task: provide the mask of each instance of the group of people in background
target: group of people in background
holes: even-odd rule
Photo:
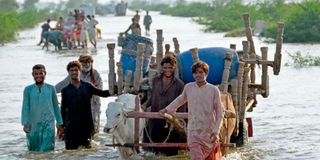
[[[51,43],[60,50],[64,47],[71,49],[73,49],[78,47],[87,48],[89,40],[95,49],[96,48],[97,42],[97,38],[101,38],[101,29],[97,27],[98,21],[96,20],[94,15],[87,15],[83,12],[81,12],[77,9],[75,9],[74,12],[69,12],[69,14],[66,18],[60,17],[56,24],[56,25],[53,29],[50,25],[51,20],[49,18],[46,23],[41,26],[42,30],[41,35],[41,39],[38,45],[44,44],[43,48],[48,48],[49,43]]]
[[[61,50],[63,46],[69,49],[73,49],[79,47],[87,49],[89,41],[95,49],[97,45],[97,39],[101,39],[101,29],[97,27],[98,21],[96,20],[94,15],[87,15],[83,12],[81,12],[77,9],[75,9],[74,12],[69,12],[68,16],[64,18],[60,16],[54,28],[50,26],[51,19],[49,19],[40,27],[42,28],[40,41],[38,45],[44,44],[42,48],[46,48],[48,50],[49,43],[53,44],[57,50]],[[129,27],[124,33],[128,33],[130,30],[133,34],[141,36],[140,17],[138,9],[135,14],[131,21],[132,21]],[[150,35],[150,27],[152,23],[152,18],[149,14],[149,11],[146,11],[146,15],[144,16],[143,23],[145,27],[145,35]]]
[[[127,34],[131,29],[131,33],[137,35],[141,36],[141,28],[139,22],[140,24],[140,17],[139,12],[140,11],[136,10],[136,14],[134,16],[131,20],[131,22],[132,22],[128,28],[124,33]],[[148,35],[150,34],[150,27],[152,22],[152,18],[149,14],[149,11],[147,10],[143,20],[143,24],[145,27],[145,34]]]

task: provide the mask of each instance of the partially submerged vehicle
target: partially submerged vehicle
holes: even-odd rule
[[[246,116],[246,112],[252,111],[257,103],[256,95],[261,95],[266,99],[269,95],[269,82],[268,67],[272,67],[274,75],[279,75],[281,64],[281,52],[284,27],[284,23],[278,23],[278,28],[276,40],[276,49],[273,61],[268,60],[268,47],[261,47],[261,56],[257,55],[252,37],[248,14],[243,15],[247,40],[242,42],[242,50],[236,50],[236,45],[231,44],[229,48],[216,47],[202,48],[193,48],[188,51],[180,53],[179,44],[177,38],[173,38],[174,48],[174,52],[177,58],[177,65],[176,76],[186,83],[194,81],[191,71],[191,67],[193,63],[200,60],[206,62],[210,67],[207,81],[212,84],[217,85],[223,95],[230,95],[231,100],[224,103],[224,115],[223,126],[219,138],[224,140],[220,142],[223,149],[223,154],[227,154],[229,147],[234,147],[243,145],[248,142],[248,137],[253,136],[252,118]],[[119,36],[118,45],[122,46],[120,62],[117,63],[117,71],[115,71],[114,52],[115,44],[108,44],[109,56],[109,66],[110,70],[109,77],[109,91],[113,94],[120,95],[124,93],[132,93],[137,94],[146,93],[145,96],[150,96],[152,80],[155,75],[161,72],[160,62],[164,54],[163,49],[163,44],[162,30],[157,30],[157,48],[156,57],[151,57],[152,49],[152,43],[151,39],[135,35]],[[136,132],[139,127],[138,118],[149,118],[166,119],[173,125],[179,129],[185,130],[185,126],[178,125],[176,118],[188,118],[187,113],[178,113],[170,117],[162,117],[158,112],[139,112],[139,105],[137,105],[135,111],[137,112],[132,112],[126,113],[126,118],[136,118],[134,137],[135,135],[135,143],[123,145],[125,146],[136,147],[187,147],[187,143],[140,143],[139,139],[140,133]],[[256,72],[255,68],[259,65],[263,66],[262,67],[261,80],[260,82],[256,82]],[[109,144],[109,146],[115,146],[120,144]],[[144,81],[142,78],[148,79]]]

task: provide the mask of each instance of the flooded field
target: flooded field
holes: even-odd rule
[[[234,149],[227,159],[241,159],[245,160],[264,159],[320,159],[320,112],[318,100],[320,99],[320,86],[319,82],[320,72],[320,67],[312,67],[299,69],[283,66],[279,76],[270,75],[270,97],[266,99],[258,97],[258,104],[254,111],[247,115],[253,118],[254,134],[247,146]],[[81,53],[73,52],[54,52],[52,46],[48,52],[35,45],[39,42],[40,27],[20,32],[18,40],[0,47],[0,75],[0,159],[117,159],[118,155],[115,149],[111,147],[105,147],[104,144],[113,142],[111,136],[102,132],[102,128],[106,120],[104,113],[108,102],[112,101],[114,97],[102,99],[101,129],[101,133],[95,138],[96,147],[89,150],[65,151],[63,142],[57,140],[55,152],[40,154],[27,152],[25,136],[20,123],[22,96],[24,87],[32,83],[31,69],[34,64],[41,63],[45,65],[47,69],[46,83],[55,84],[67,76],[66,65],[69,61],[77,59]],[[189,18],[180,18],[162,15],[152,12],[153,20],[151,27],[151,38],[156,42],[156,29],[163,29],[164,35],[164,43],[172,44],[172,38],[177,37],[180,43],[181,52],[194,47],[228,47],[231,43],[241,47],[241,42],[246,38],[224,38],[222,33],[202,33],[202,26],[195,23]],[[126,31],[133,13],[124,17],[118,17],[110,16],[97,18],[102,29],[102,40],[98,40],[98,47],[96,52],[89,44],[89,53],[94,57],[94,66],[101,74],[104,84],[104,90],[108,85],[108,57],[106,43],[115,43],[119,32]],[[299,51],[319,56],[320,44],[283,44],[283,57],[282,62],[288,62],[289,58],[286,52],[293,53]],[[267,44],[255,37],[256,52],[260,53],[260,47],[269,46],[269,60],[275,51],[275,44]],[[116,60],[119,60],[120,55],[116,54]],[[268,73],[272,74],[271,68]]]

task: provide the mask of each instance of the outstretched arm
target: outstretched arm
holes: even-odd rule
[[[167,113],[171,113],[176,112],[177,109],[187,102],[187,99],[186,90],[184,87],[184,89],[181,95],[180,95],[172,102],[165,108],[159,111],[162,114]]]
[[[91,90],[93,95],[96,95],[102,97],[107,97],[111,96],[111,93],[110,95],[109,90],[101,90],[95,87],[91,84],[90,87]]]
[[[123,33],[127,34],[127,32],[131,29],[132,25],[128,26],[130,27]]]

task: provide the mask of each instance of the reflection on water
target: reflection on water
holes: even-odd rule
[[[227,159],[320,159],[320,151],[318,135],[320,131],[320,116],[318,100],[320,99],[319,87],[320,67],[313,67],[298,69],[282,66],[280,76],[270,75],[270,97],[264,100],[258,95],[258,104],[253,113],[247,115],[253,117],[254,135],[250,140],[249,145],[233,149]],[[54,152],[41,154],[28,152],[26,146],[25,137],[20,124],[20,117],[22,98],[22,94],[24,87],[32,83],[31,69],[34,64],[39,63],[45,64],[48,73],[46,79],[47,83],[55,84],[67,76],[66,65],[69,61],[77,59],[81,52],[58,52],[42,50],[36,45],[40,31],[39,27],[34,29],[27,30],[20,33],[20,39],[16,42],[0,47],[0,75],[0,159],[118,159],[116,149],[103,145],[112,143],[112,136],[102,133],[95,138],[96,144],[95,149],[70,151],[64,150],[64,142],[56,141],[56,148]],[[159,15],[152,12],[153,20],[151,38],[156,42],[156,29],[164,29],[164,43],[172,43],[172,38],[177,37],[180,43],[181,52],[194,47],[227,47],[231,44],[235,44],[241,49],[241,44],[245,37],[239,38],[223,38],[223,33],[201,33],[202,26],[197,25],[188,18],[179,18]],[[107,77],[108,71],[108,57],[106,43],[115,43],[117,34],[124,31],[129,25],[132,14],[125,17],[98,17],[99,24],[102,29],[103,40],[98,40],[98,47],[96,52],[90,47],[88,53],[93,55],[95,68],[100,72],[106,89],[108,85]],[[283,44],[283,63],[289,60],[286,52],[292,53],[298,51],[315,55],[319,55],[320,44]],[[269,46],[269,59],[273,58],[275,44],[267,44],[255,38],[256,53],[260,53],[260,47]],[[108,102],[115,98],[102,99],[101,130],[106,120],[104,113]],[[257,76],[261,76],[261,68],[256,69],[260,71]],[[154,157],[146,157],[146,159],[153,159]],[[119,60],[118,53],[115,58]],[[268,74],[272,74],[271,68]]]

